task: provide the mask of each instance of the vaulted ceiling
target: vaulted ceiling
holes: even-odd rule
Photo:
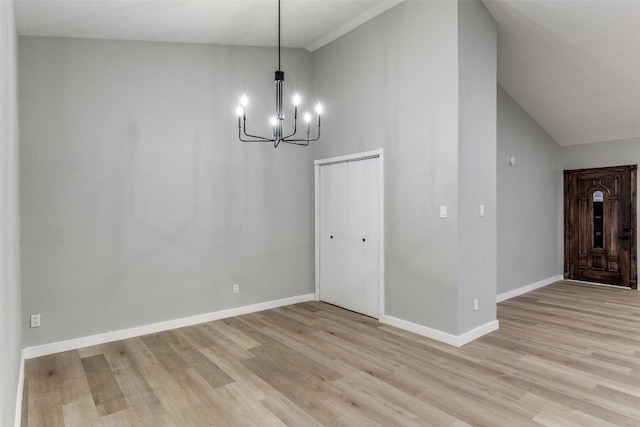
[[[567,145],[640,137],[640,1],[558,1],[535,1],[485,0],[485,4],[498,23],[498,82],[552,137],[558,144]]]
[[[498,24],[498,83],[561,145],[568,145],[640,137],[640,0],[483,0]],[[268,46],[277,45],[277,1],[271,0],[19,0],[15,3],[18,34],[43,36]],[[282,0],[282,46],[306,48],[313,51],[402,1],[398,0]]]

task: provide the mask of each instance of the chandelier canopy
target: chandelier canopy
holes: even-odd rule
[[[236,111],[238,115],[238,132],[239,140],[243,142],[269,142],[273,143],[275,148],[282,142],[297,145],[307,146],[310,142],[319,140],[320,136],[321,118],[322,108],[321,104],[317,104],[315,109],[316,113],[316,121],[317,133],[315,138],[311,138],[311,115],[308,111],[304,113],[303,118],[306,123],[306,138],[296,138],[297,129],[298,109],[301,99],[297,93],[293,98],[294,111],[293,128],[293,132],[285,136],[283,132],[285,117],[283,109],[283,97],[284,73],[281,69],[281,23],[280,0],[278,0],[278,69],[275,73],[276,95],[275,110],[275,114],[271,119],[270,123],[273,129],[273,136],[268,137],[249,134],[246,129],[248,99],[246,95],[242,96]]]

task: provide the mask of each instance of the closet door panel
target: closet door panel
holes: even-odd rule
[[[362,278],[365,290],[362,303],[364,307],[362,313],[378,318],[380,314],[380,252],[381,248],[380,227],[381,206],[380,193],[380,158],[363,161],[366,179],[364,186],[364,192],[363,202],[366,213],[361,224],[366,240],[363,245],[363,259]]]
[[[380,175],[379,158],[348,162],[348,234],[348,267],[347,292],[348,308],[361,313],[377,318],[379,314],[379,298],[380,220],[379,210],[380,206]]]
[[[348,235],[347,231],[348,221],[348,195],[347,191],[348,167],[347,162],[330,165],[325,165],[320,168],[320,298],[323,301],[344,307],[347,300],[347,277]]]
[[[364,247],[366,243],[366,236],[361,224],[366,219],[366,214],[364,202],[365,197],[363,193],[366,180],[365,170],[362,166],[366,161],[354,161],[348,163],[348,195],[349,199],[348,220],[348,251],[347,304],[347,308],[357,312],[365,314],[363,300],[365,289],[362,276],[362,270],[364,267]]]

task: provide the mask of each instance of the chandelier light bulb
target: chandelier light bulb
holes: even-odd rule
[[[240,103],[242,107],[246,107],[248,104],[248,99],[246,95],[243,95],[240,100]]]
[[[274,115],[270,120],[270,123],[274,128],[277,124],[277,119]]]
[[[319,116],[322,113],[323,109],[322,105],[319,102],[316,106],[316,112]]]
[[[293,104],[296,106],[298,106],[300,102],[301,98],[300,98],[299,94],[295,93],[297,94],[293,97]]]
[[[236,112],[239,117],[242,117],[244,114],[244,108],[242,106],[238,106],[236,109]]]
[[[304,115],[304,119],[306,123],[309,123],[311,120],[311,116],[307,111]]]

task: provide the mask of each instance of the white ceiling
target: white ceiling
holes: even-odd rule
[[[276,0],[18,0],[16,4],[16,16],[19,35],[27,35],[108,39],[222,44],[227,45],[277,46],[278,4]],[[402,1],[398,0],[283,0],[281,7],[282,46],[315,49],[320,42],[325,44]],[[325,38],[333,36],[331,40]]]
[[[640,0],[482,0],[498,23],[498,82],[559,144],[566,145],[640,137]],[[18,0],[16,4],[18,34],[45,36],[269,46],[277,45],[277,2],[273,0]],[[282,46],[317,49],[403,0],[282,0]]]
[[[563,0],[542,1],[484,0],[485,4],[498,23],[498,82],[560,145],[568,145],[640,137],[640,0],[567,1]]]

